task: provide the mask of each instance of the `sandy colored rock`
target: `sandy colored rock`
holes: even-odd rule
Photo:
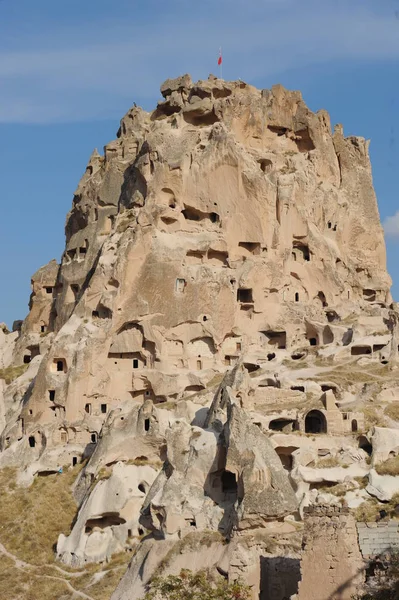
[[[301,578],[297,600],[328,600],[334,598],[342,598],[342,600],[351,600],[355,595],[363,590],[364,578],[364,567],[361,553],[358,546],[356,526],[354,519],[346,510],[339,507],[332,508],[320,506],[313,509],[308,509],[305,519],[304,544],[301,566]]]
[[[151,113],[134,105],[121,120],[116,139],[105,146],[103,156],[95,149],[76,189],[66,223],[66,246],[60,261],[50,261],[33,275],[28,317],[11,332],[0,326],[0,467],[16,468],[18,485],[30,486],[36,477],[83,464],[72,489],[77,505],[72,533],[60,532],[56,558],[71,566],[104,561],[121,551],[134,552],[133,560],[113,599],[142,598],[147,584],[167,556],[171,574],[195,564],[233,580],[240,576],[252,586],[254,600],[262,594],[273,600],[295,595],[298,581],[302,517],[321,502],[334,511],[343,498],[354,510],[373,496],[384,502],[396,493],[398,476],[378,476],[373,466],[398,455],[399,415],[395,411],[399,387],[398,340],[398,305],[392,302],[383,235],[372,179],[367,140],[345,136],[341,125],[332,128],[326,111],[311,112],[300,93],[277,85],[262,91],[239,80],[228,83],[213,76],[197,83],[185,75],[162,83],[161,100]],[[303,555],[300,599],[314,584],[308,568],[315,563],[314,576],[331,567],[314,529]],[[326,580],[325,591],[358,565],[339,526],[326,541],[347,557],[348,572],[333,566],[334,581]],[[354,542],[351,519],[345,515],[346,523]]]

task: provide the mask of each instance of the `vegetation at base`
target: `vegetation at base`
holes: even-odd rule
[[[224,579],[217,582],[212,581],[206,571],[201,571],[197,573],[193,573],[188,570],[182,570],[179,576],[170,575],[163,578],[154,578],[150,585],[150,589],[145,596],[143,600],[250,600],[250,588],[239,581],[229,583]]]
[[[28,368],[29,364],[23,364],[18,366],[11,366],[0,370],[0,379],[4,379],[7,385],[8,385],[13,381],[22,375]]]
[[[399,455],[388,459],[385,461],[374,466],[376,471],[380,475],[388,475],[395,476],[399,475]]]
[[[4,469],[0,471],[0,540],[9,552],[17,555],[22,560],[38,565],[47,563],[53,560],[54,552],[53,547],[57,540],[59,533],[69,534],[72,521],[76,513],[77,507],[72,495],[70,488],[79,471],[78,467],[61,473],[37,477],[32,485],[27,488],[17,486],[15,480],[15,472],[11,469]]]
[[[381,584],[375,586],[365,593],[354,597],[353,600],[399,600],[399,554],[396,552],[392,552],[383,557],[380,557],[373,561],[370,565],[375,574],[376,569],[382,571]]]
[[[389,518],[397,518],[398,516],[396,508],[399,504],[399,493],[394,495],[390,501],[382,503],[375,498],[371,498],[352,511],[352,512],[357,522],[372,522],[376,521],[376,518],[380,516],[380,511],[385,511],[385,512]]]
[[[78,597],[73,590],[83,592],[95,600],[109,600],[123,575],[135,549],[113,556],[109,562],[101,564],[88,564],[81,568],[74,569],[55,562],[54,548],[60,533],[69,534],[77,509],[72,493],[71,488],[83,465],[65,469],[64,473],[38,476],[29,488],[17,487],[15,470],[10,468],[0,469],[0,542],[8,552],[27,564],[19,569],[13,560],[0,552],[0,599],[9,600],[74,600]]]
[[[368,429],[373,426],[385,426],[385,421],[383,417],[382,417],[374,406],[368,406],[362,409],[365,419],[365,428]]]
[[[227,543],[224,537],[217,531],[203,530],[205,531],[194,531],[189,533],[181,539],[177,541],[158,565],[158,573],[161,573],[168,567],[175,557],[184,552],[194,552],[205,547],[210,548],[215,543]]]
[[[316,461],[312,461],[308,466],[314,468],[332,468],[336,467],[343,466],[340,462],[337,456],[329,456],[328,457],[322,458],[317,459]]]
[[[384,414],[390,418],[396,421],[399,421],[399,402],[395,401],[397,402],[393,402],[387,406],[386,407],[384,411]]]

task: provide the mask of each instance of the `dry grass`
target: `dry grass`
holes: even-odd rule
[[[72,600],[73,596],[62,581],[54,580],[46,577],[42,577],[34,572],[29,570],[24,571],[16,568],[14,562],[10,559],[3,556],[0,561],[0,597],[4,600],[54,600],[59,599]]]
[[[220,533],[216,531],[206,531],[199,532],[193,532],[188,534],[183,538],[175,543],[175,544],[169,551],[160,563],[158,567],[156,575],[160,576],[163,572],[170,564],[175,557],[184,552],[194,551],[198,549],[206,547],[208,548],[214,543],[226,543],[226,541]]]
[[[125,571],[133,553],[124,552],[116,556],[106,565],[91,564],[82,569],[77,570],[60,565],[65,572],[64,574],[54,567],[54,546],[60,533],[68,534],[77,508],[72,496],[71,486],[82,467],[81,465],[60,474],[38,477],[29,489],[18,487],[15,482],[15,472],[11,469],[0,470],[0,541],[8,551],[21,560],[30,564],[27,568],[18,569],[13,560],[0,554],[0,600],[73,600],[77,597],[67,586],[68,581],[75,590],[84,592],[96,600],[109,600]],[[103,571],[104,576],[93,584],[93,575]]]
[[[7,385],[22,375],[28,368],[29,364],[23,364],[18,366],[11,366],[0,370],[0,379],[4,379]]]
[[[346,495],[346,494],[350,489],[354,489],[353,485],[349,488],[347,484],[343,483],[339,483],[339,484],[332,485],[328,486],[329,485],[322,486],[317,488],[319,493],[320,492],[325,493],[329,493],[333,494],[338,497],[342,497]]]
[[[79,577],[74,577],[70,580],[74,588],[89,595],[95,600],[108,600],[111,596],[125,572],[128,565],[133,555],[130,553],[123,552],[114,556],[106,565],[90,564],[85,566],[84,574]],[[101,572],[105,573],[98,582],[93,584],[93,576]]]
[[[130,459],[124,463],[127,465],[144,466],[149,466],[154,468],[155,469],[159,469],[163,466],[163,462],[159,460],[153,460],[146,458],[141,458],[139,457],[135,459]]]
[[[77,579],[73,586],[86,593],[91,596],[96,600],[109,600],[112,594],[115,590],[125,572],[132,557],[132,553],[122,553],[115,556],[106,566],[100,567],[97,565],[93,565],[93,574],[94,574],[102,569],[106,571],[106,574],[96,583],[92,586],[90,583],[85,585],[81,578]]]
[[[356,509],[352,511],[352,513],[358,522],[372,522],[376,521],[376,518],[381,510],[385,510],[389,517],[390,518],[396,518],[395,508],[399,502],[399,494],[395,494],[389,502],[380,503],[375,498],[371,498],[365,502]]]
[[[315,376],[315,380],[320,381],[327,380],[333,382],[343,389],[351,387],[354,384],[377,384],[377,386],[390,382],[394,385],[399,383],[399,373],[394,371],[390,371],[388,365],[383,365],[380,363],[371,363],[366,365],[358,364],[357,359],[363,357],[351,357],[355,359],[342,364],[336,365],[330,370]],[[319,366],[324,366],[320,364]]]
[[[321,458],[316,461],[314,461],[308,466],[312,466],[314,468],[330,468],[342,466],[338,458],[334,456],[329,456],[331,457]]]
[[[53,547],[57,540],[59,533],[68,534],[77,509],[70,488],[81,467],[77,467],[58,474],[37,478],[30,488],[17,487],[15,483],[15,472],[10,469],[4,469],[0,471],[0,540],[8,550],[23,560],[38,565],[53,561]]]
[[[394,402],[385,407],[384,414],[388,417],[396,421],[399,421],[399,402]]]
[[[375,468],[376,472],[380,475],[388,475],[395,476],[399,475],[399,455],[388,459],[385,461],[376,465]]]
[[[368,476],[364,476],[362,477],[355,477],[354,479],[359,485],[361,490],[367,487],[369,480],[368,481]]]
[[[379,503],[375,498],[371,498],[371,499],[364,502],[357,508],[353,510],[353,514],[357,522],[374,522],[379,512],[382,508],[382,504]]]
[[[165,402],[157,403],[156,406],[157,409],[170,410],[174,410],[177,406],[177,402],[175,401],[169,401]]]
[[[368,429],[373,426],[384,426],[385,422],[384,418],[380,415],[375,407],[371,406],[368,406],[362,409],[365,419],[365,428]]]

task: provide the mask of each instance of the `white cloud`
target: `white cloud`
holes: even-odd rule
[[[390,238],[395,238],[399,239],[399,210],[395,214],[395,215],[387,217],[384,221],[383,224],[385,235]]]
[[[221,0],[217,1],[203,0],[200,11],[194,17],[191,2],[171,0],[151,15],[151,21],[134,21],[135,14],[124,22],[94,22],[68,28],[59,26],[59,31],[43,32],[37,38],[27,37],[24,50],[12,51],[0,46],[0,122],[48,122],[113,117],[135,100],[151,106],[158,94],[159,84],[166,78],[190,71],[194,78],[207,77],[210,71],[217,71],[216,61],[219,45],[223,46],[224,62],[224,77],[250,81],[261,78],[272,83],[279,73],[291,68],[301,68],[334,60],[379,60],[399,58],[399,23],[393,14],[375,14],[367,7],[367,0],[363,4],[356,0],[350,5],[340,0],[278,0]]]

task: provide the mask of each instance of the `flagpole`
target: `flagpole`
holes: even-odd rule
[[[222,72],[222,66],[223,60],[222,60],[221,60],[220,65],[220,78],[223,79]],[[220,56],[221,58],[222,59],[222,49],[220,46]]]

